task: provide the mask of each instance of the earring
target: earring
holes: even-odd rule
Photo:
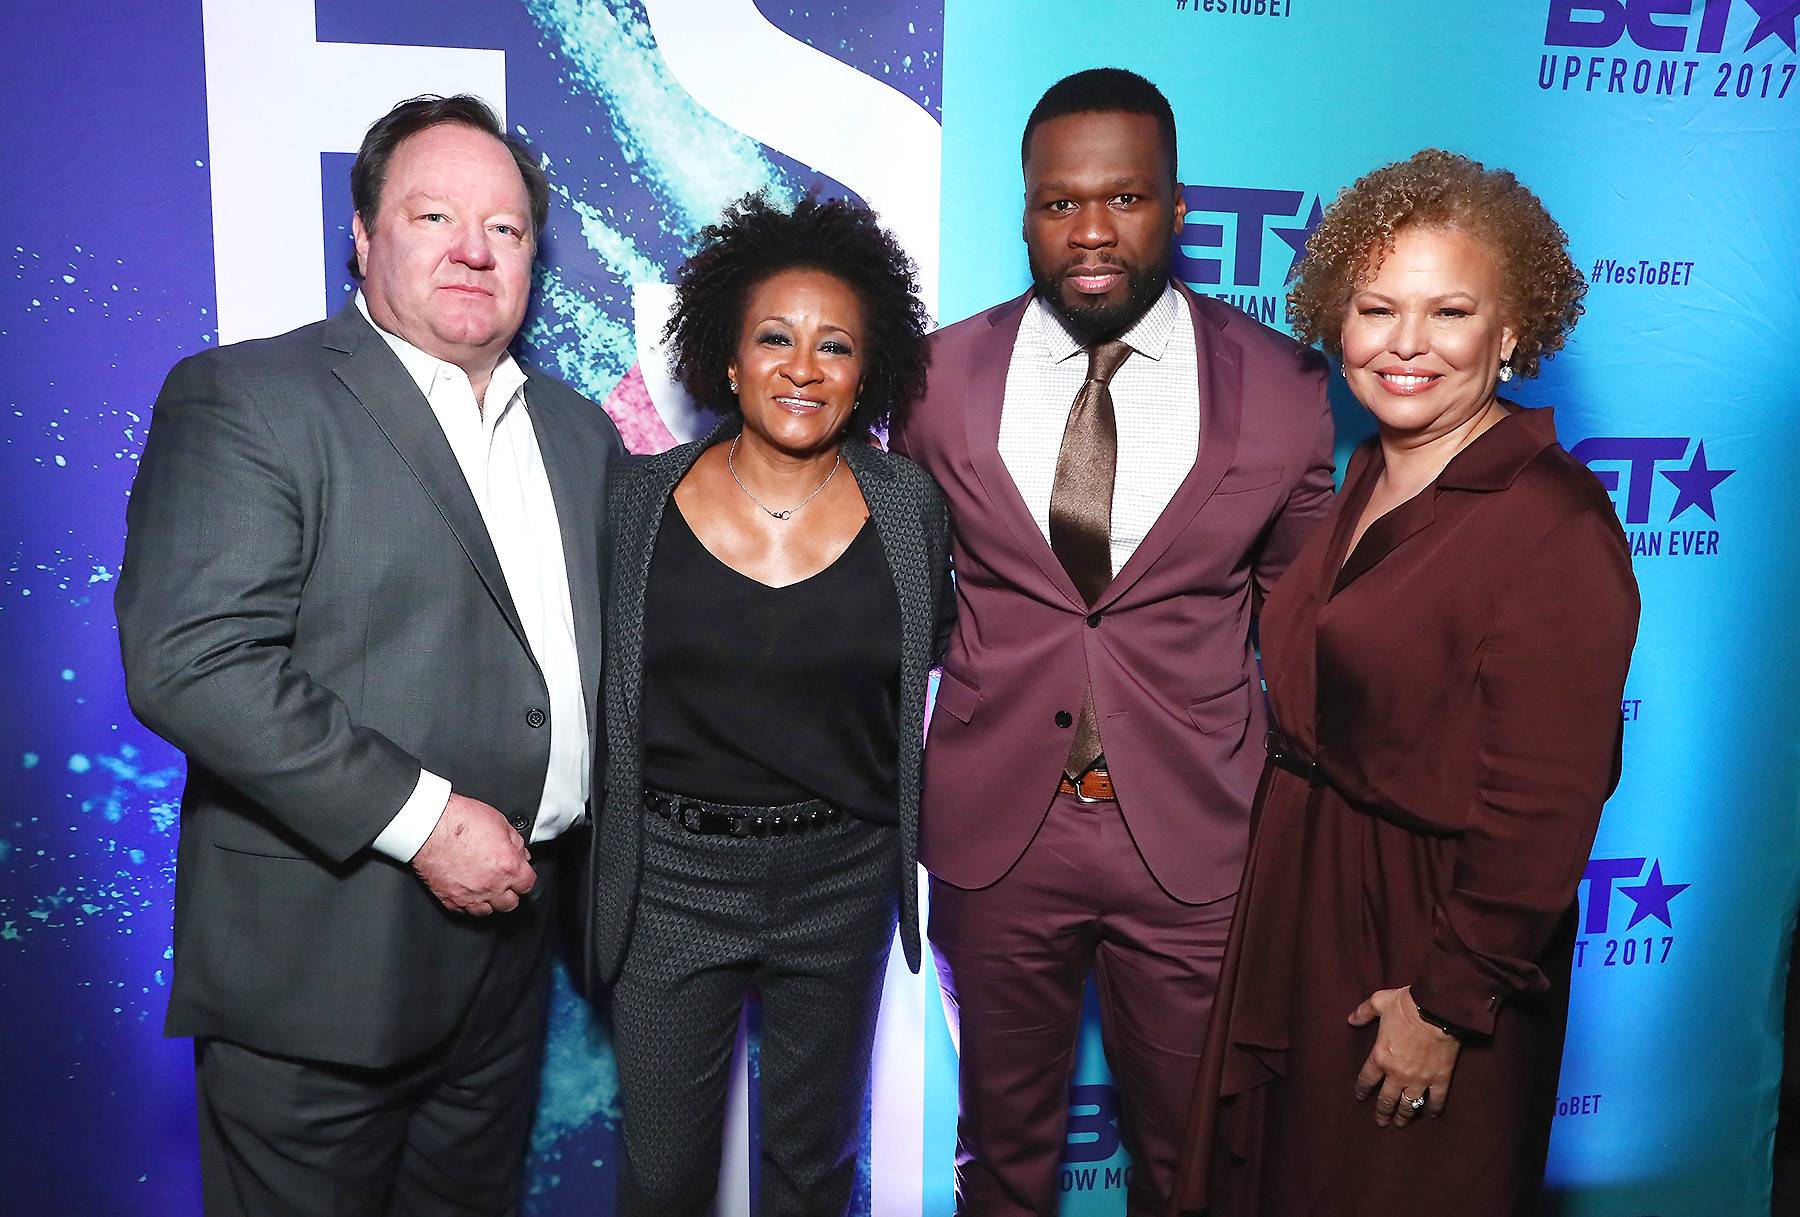
[[[738,384],[735,379],[729,379],[728,383],[730,390],[735,394],[738,390]]]
[[[1513,369],[1509,362],[1503,362],[1500,366],[1498,373],[1498,379],[1502,382],[1508,382],[1512,380],[1515,374]]]

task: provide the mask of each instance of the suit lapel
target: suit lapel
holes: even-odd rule
[[[604,472],[585,465],[579,454],[584,450],[569,432],[568,403],[560,397],[555,386],[533,371],[527,370],[527,414],[533,426],[556,509],[565,562],[585,705],[595,706],[602,659],[602,614],[598,548],[600,543],[598,517],[600,498],[604,493]]]
[[[333,368],[338,379],[368,412],[432,500],[522,644],[530,648],[484,522],[456,458],[429,405],[394,354],[352,303],[340,311],[325,328],[326,345],[349,356]]]
[[[998,443],[1007,377],[1013,350],[1031,293],[1025,295],[989,311],[986,321],[994,329],[990,341],[981,344],[969,370],[964,415],[971,464],[995,514],[1003,520],[1021,550],[1028,555],[1064,598],[1085,610],[1086,604],[1038,526],[999,453]]]
[[[936,622],[937,572],[932,569],[934,558],[919,497],[904,490],[890,458],[866,444],[848,441],[843,447],[847,463],[861,490],[893,577],[902,625],[900,681],[897,706],[901,773],[917,773],[924,725],[923,716]],[[898,826],[903,843],[899,858],[905,910],[914,908],[918,835],[917,804],[903,805]]]
[[[1134,552],[1095,605],[1100,609],[1115,603],[1155,564],[1211,496],[1235,458],[1242,414],[1242,355],[1240,345],[1227,333],[1227,327],[1202,316],[1190,291],[1178,286],[1193,325],[1198,356],[1199,439],[1197,460]]]
[[[842,445],[846,460],[867,505],[893,576],[902,619],[904,672],[925,671],[928,665],[934,603],[924,547],[917,542],[922,530],[916,504],[898,493],[894,474],[881,455],[866,444],[852,441]]]
[[[612,658],[619,676],[616,686],[609,678],[608,689],[618,691],[618,704],[608,703],[609,722],[617,724],[619,734],[613,745],[623,750],[620,755],[635,765],[641,756],[642,675],[645,610],[648,579],[664,512],[671,507],[673,490],[708,446],[737,429],[738,420],[733,416],[721,420],[708,437],[671,449],[629,469],[628,493],[613,501],[623,507],[619,519],[608,519],[614,559],[612,572],[614,617],[607,623],[616,646]]]

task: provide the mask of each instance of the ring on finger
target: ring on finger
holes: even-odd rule
[[[1409,1098],[1402,1091],[1401,1098],[1405,1101],[1404,1105],[1409,1112],[1416,1115],[1427,1105],[1429,1091],[1428,1089],[1417,1096]]]

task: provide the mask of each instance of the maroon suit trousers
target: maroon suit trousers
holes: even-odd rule
[[[929,932],[948,1009],[959,1030],[960,1105],[956,1170],[957,1213],[969,1217],[1054,1214],[1068,1118],[1068,1090],[1087,977],[1092,972],[1099,996],[1105,1057],[1120,1092],[1124,1142],[1133,1160],[1130,1215],[1164,1213],[1236,897],[1196,905],[1177,902],[1152,877],[1115,802],[1087,803],[1058,794],[1027,850],[1000,880],[984,889],[962,889],[932,878]]]

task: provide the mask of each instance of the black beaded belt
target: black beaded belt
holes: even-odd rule
[[[845,812],[818,799],[775,807],[757,807],[720,804],[687,796],[645,789],[642,802],[646,810],[675,823],[690,833],[739,837],[781,836],[825,828],[843,821]]]
[[[1265,736],[1265,748],[1270,761],[1276,766],[1311,783],[1317,783],[1322,780],[1319,764],[1306,758],[1293,748],[1276,729],[1269,729]]]

